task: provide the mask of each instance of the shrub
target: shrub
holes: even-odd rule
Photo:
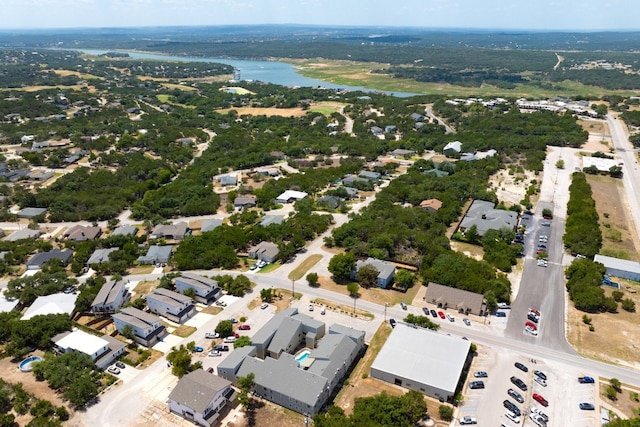
[[[622,291],[616,290],[612,292],[612,296],[615,301],[618,302],[622,301],[624,294]]]
[[[623,310],[630,312],[635,312],[635,302],[632,300],[628,298],[627,298],[623,300],[621,305]]]
[[[606,388],[605,395],[608,399],[612,401],[616,401],[617,399],[617,392],[614,387],[610,386],[609,386]]]
[[[438,409],[440,418],[445,421],[451,421],[453,418],[453,408],[447,405],[440,405]]]
[[[583,323],[590,325],[592,321],[592,318],[588,317],[585,313],[582,318]]]

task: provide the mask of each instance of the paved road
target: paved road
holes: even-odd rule
[[[509,338],[534,345],[564,352],[568,354],[577,354],[567,342],[565,332],[565,317],[566,295],[563,266],[564,251],[562,242],[570,182],[570,177],[578,163],[574,151],[562,148],[551,148],[544,167],[544,177],[541,186],[540,200],[534,216],[526,222],[527,230],[525,245],[525,263],[517,297],[513,302],[505,334]],[[530,308],[538,308],[542,313],[538,337],[523,334],[524,325]],[[548,235],[549,267],[541,267],[536,264],[536,253],[539,235]],[[542,212],[546,207],[554,212],[554,218],[550,227],[542,226]],[[558,169],[554,166],[561,158],[565,163],[564,169]]]
[[[640,240],[640,171],[638,171],[637,154],[637,149],[635,149],[625,134],[621,120],[611,114],[607,114],[607,123],[609,126],[614,149],[623,161],[623,180],[630,212],[635,225],[633,229]]]

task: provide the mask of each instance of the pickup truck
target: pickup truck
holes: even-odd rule
[[[466,417],[460,418],[459,423],[462,425],[466,425],[477,424],[477,421],[475,417],[468,416],[464,416]]]
[[[595,382],[593,377],[585,376],[583,377],[578,377],[578,379],[579,383],[584,384],[590,384]]]

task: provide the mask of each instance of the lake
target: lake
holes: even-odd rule
[[[129,54],[132,59],[144,59],[165,60],[187,62],[216,62],[230,65],[240,71],[241,80],[254,80],[291,87],[321,87],[335,89],[344,89],[353,91],[378,92],[399,97],[406,97],[418,95],[413,93],[381,91],[364,87],[337,85],[320,80],[306,77],[298,73],[294,65],[285,62],[256,60],[242,60],[223,58],[191,57],[175,56],[126,51],[117,51]],[[78,51],[93,55],[100,55],[110,51],[108,50],[85,49],[77,49]]]

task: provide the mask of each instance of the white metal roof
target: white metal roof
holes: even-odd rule
[[[398,322],[387,341],[372,364],[371,368],[392,374],[398,377],[410,379],[419,383],[425,384],[454,393],[464,365],[471,343],[458,337],[449,336],[421,328],[414,328]]]
[[[107,341],[99,337],[92,335],[80,330],[75,330],[55,343],[58,346],[65,349],[71,349],[92,356],[109,344]]]
[[[633,261],[610,257],[602,255],[596,254],[593,261],[602,263],[606,268],[608,268],[630,272],[631,273],[640,274],[640,263]]]

